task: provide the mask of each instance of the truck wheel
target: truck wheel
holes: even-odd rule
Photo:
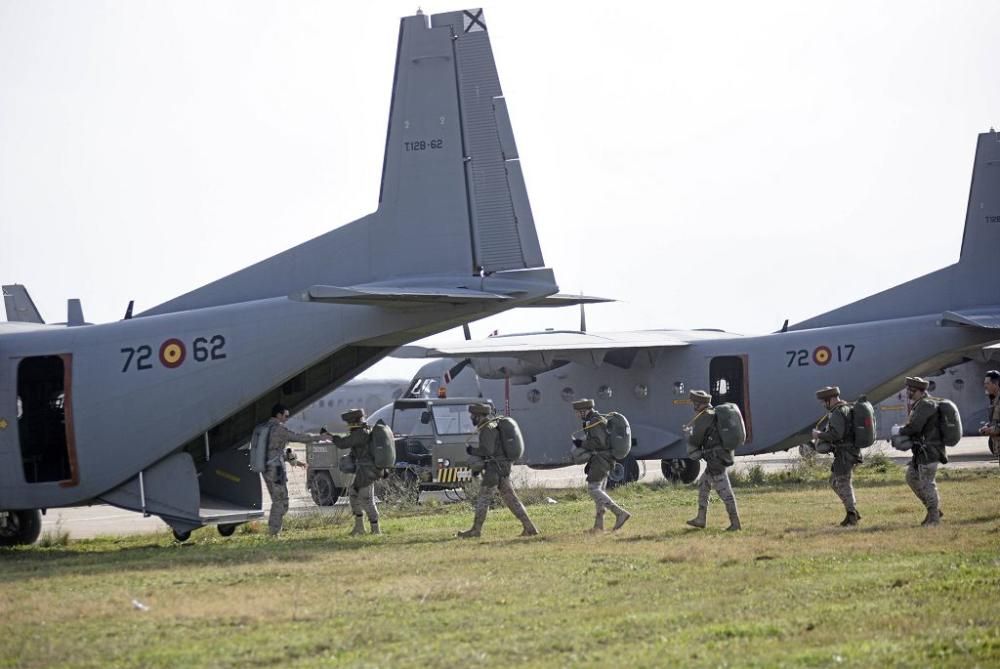
[[[700,471],[700,461],[687,458],[678,458],[676,459],[667,459],[661,460],[661,472],[666,479],[671,482],[689,484],[696,480]]]
[[[32,544],[37,540],[41,532],[41,512],[37,510],[24,510],[20,511],[0,511],[0,547]]]
[[[336,487],[329,472],[323,471],[319,471],[314,473],[310,487],[310,491],[313,501],[318,506],[333,506],[343,492],[343,489]]]
[[[614,488],[628,483],[632,483],[638,480],[640,475],[640,470],[638,460],[633,456],[629,455],[624,460],[619,463],[622,467],[622,471],[620,476],[616,478],[609,477],[607,485],[608,488]]]

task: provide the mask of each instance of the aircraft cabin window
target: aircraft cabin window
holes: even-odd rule
[[[564,401],[568,402],[572,402],[575,397],[575,390],[571,387],[564,387],[561,392],[561,396]]]
[[[678,381],[673,384],[673,391],[675,395],[683,395],[685,392],[685,383],[681,381]]]
[[[527,398],[529,402],[533,403],[538,403],[541,399],[541,392],[537,389],[531,389],[527,394]]]
[[[633,389],[633,393],[637,399],[643,399],[647,397],[649,392],[648,387],[644,384],[636,384]]]
[[[936,389],[936,382],[930,379],[928,388],[928,392],[934,392]]]
[[[956,391],[960,391],[963,389],[964,385],[964,380],[960,379],[956,379],[953,384],[953,386]]]
[[[597,393],[599,399],[609,399],[613,396],[613,391],[609,385],[603,385],[598,388]]]

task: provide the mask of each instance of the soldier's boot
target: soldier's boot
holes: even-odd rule
[[[733,500],[725,503],[726,508],[730,521],[730,526],[726,528],[726,531],[740,531],[742,527],[738,510],[735,500]]]
[[[612,531],[618,531],[631,517],[631,513],[616,504],[609,505],[609,508],[616,517],[615,525],[612,527]]]
[[[364,516],[360,514],[354,516],[355,523],[353,528],[351,532],[350,531],[350,536],[354,536],[361,535],[365,534],[364,521]]]
[[[698,512],[695,518],[685,521],[688,525],[696,528],[703,529],[706,527],[707,513],[707,506],[700,506],[698,508]]]
[[[860,514],[855,510],[848,510],[845,519],[841,522],[840,526],[846,527],[857,526],[861,518]]]
[[[924,526],[936,526],[940,524],[941,514],[939,508],[933,507],[928,510],[927,516],[921,524]]]
[[[473,538],[480,537],[483,524],[484,524],[489,505],[479,504],[477,502],[474,519],[473,526],[468,530],[458,532],[456,536],[460,538]]]
[[[372,535],[382,535],[382,533],[379,522],[377,519],[371,522],[370,520],[371,532]]]
[[[595,519],[594,526],[588,531],[591,533],[599,533],[604,531],[604,515],[603,511],[595,515]]]

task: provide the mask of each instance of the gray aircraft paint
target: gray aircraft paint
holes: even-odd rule
[[[918,279],[792,326],[785,332],[747,337],[721,332],[671,330],[598,334],[547,332],[430,347],[405,347],[399,355],[445,355],[471,359],[484,395],[502,406],[507,381],[511,384],[510,412],[520,423],[526,439],[525,463],[543,465],[568,464],[569,433],[579,426],[568,402],[583,397],[595,397],[600,411],[620,411],[629,418],[637,443],[632,452],[639,458],[677,459],[687,456],[680,428],[692,416],[686,393],[693,389],[720,390],[710,377],[711,361],[731,357],[743,373],[742,402],[750,434],[740,455],[784,450],[805,442],[816,421],[824,414],[813,392],[826,385],[839,385],[846,400],[865,394],[875,403],[897,394],[906,375],[930,375],[981,355],[984,346],[1000,339],[1000,285],[990,279],[1000,247],[1000,135],[991,131],[978,138],[960,262]],[[839,269],[851,271],[846,261]]]
[[[124,507],[155,512],[181,533],[217,517],[198,508],[208,496],[247,511],[261,508],[257,475],[248,475],[235,449],[247,442],[253,426],[267,418],[272,404],[280,400],[295,412],[328,393],[402,344],[502,310],[541,300],[558,291],[551,270],[544,267],[482,14],[454,12],[402,18],[379,206],[373,214],[128,319],[109,324],[54,327],[22,322],[0,324],[0,510],[18,510],[73,505],[103,499]],[[70,477],[29,483],[22,451],[18,413],[18,375],[26,359],[38,356],[63,360],[65,397],[47,397],[47,404],[65,403],[67,446],[54,455],[67,459]]]

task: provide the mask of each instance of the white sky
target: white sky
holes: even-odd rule
[[[766,333],[953,262],[958,257],[977,133],[1000,125],[1000,2],[937,2],[526,2],[506,0],[484,7],[500,77],[507,98],[544,254],[565,292],[584,291],[622,301],[587,309],[590,330],[672,327],[718,327],[745,333]],[[64,321],[66,298],[82,297],[86,317],[94,323],[120,319],[130,298],[143,310],[368,213],[376,208],[399,17],[416,11],[414,2],[338,3],[326,1],[132,2],[0,0],[0,281],[25,283],[47,321]],[[525,310],[473,324],[473,335],[578,325],[577,310]],[[413,363],[389,360],[368,375],[407,374]],[[460,5],[424,5],[426,13],[459,9]]]

